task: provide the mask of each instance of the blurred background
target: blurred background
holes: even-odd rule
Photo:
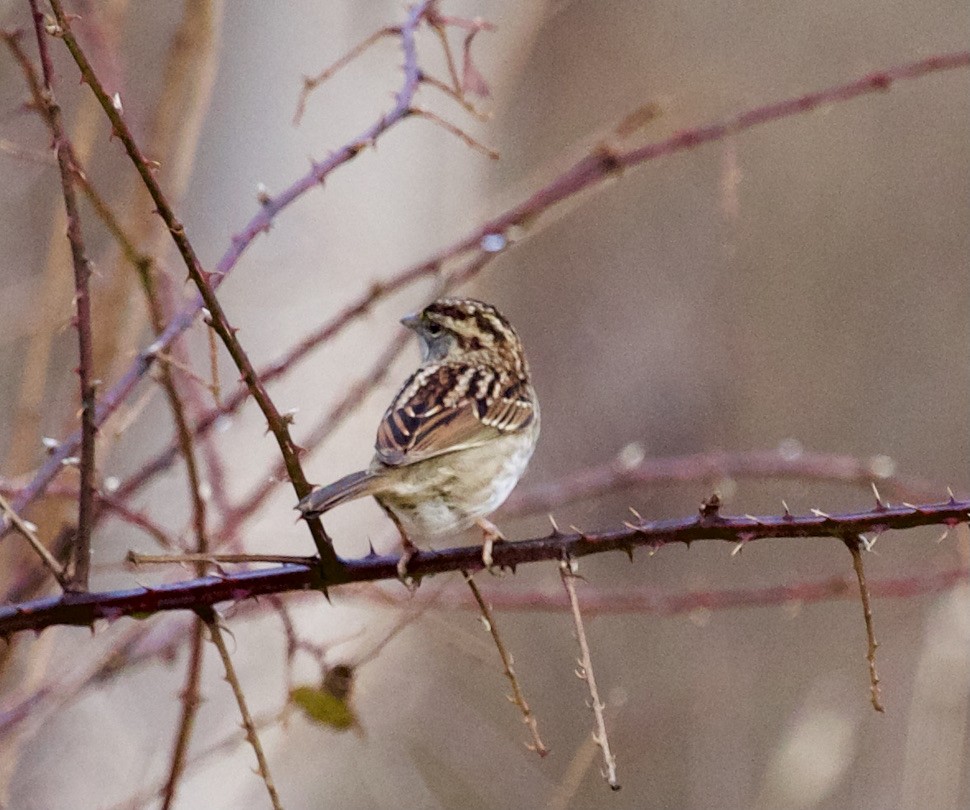
[[[650,163],[569,201],[528,229],[465,292],[496,303],[522,334],[542,404],[543,436],[523,489],[614,458],[775,449],[843,453],[868,459],[966,493],[968,474],[970,246],[970,72],[951,70]],[[856,600],[658,615],[601,615],[586,621],[623,790],[612,795],[600,778],[568,614],[499,612],[499,620],[551,756],[529,754],[495,654],[475,612],[431,609],[411,621],[357,671],[353,704],[360,728],[340,733],[295,715],[262,735],[285,808],[957,808],[969,806],[970,590],[950,592],[874,603],[885,716],[870,709],[862,611]],[[966,47],[970,8],[962,1],[765,4],[599,2],[491,3],[446,0],[442,12],[496,23],[471,46],[477,68],[489,82],[491,121],[479,124],[453,101],[425,87],[419,100],[502,155],[495,163],[427,120],[407,120],[283,214],[257,239],[219,291],[228,314],[258,367],[274,359],[377,282],[447,246],[555,177],[605,139],[631,110],[653,102],[662,114],[621,143],[630,146],[918,58]],[[388,38],[314,92],[299,128],[291,123],[302,83],[378,28],[403,19],[399,3],[112,3],[74,2],[81,34],[138,135],[148,140],[202,261],[211,266],[257,209],[257,188],[276,194],[390,108],[400,84],[400,47]],[[20,639],[4,654],[2,712],[49,686],[50,693],[0,734],[0,797],[7,808],[117,807],[166,778],[187,656],[184,643],[71,692],[104,650],[139,623],[125,620],[103,630],[59,629]],[[42,436],[65,436],[76,418],[75,336],[69,325],[72,290],[58,179],[42,122],[22,106],[27,93],[18,66],[6,53],[0,59],[0,391],[0,474],[13,483],[43,460]],[[734,557],[723,543],[583,560],[580,596],[615,587],[679,592],[801,582],[851,573],[851,559],[839,542],[757,542]],[[716,487],[733,513],[869,508],[872,493],[845,485],[730,479],[629,490],[555,509],[560,526],[618,528],[632,506],[649,519],[686,516]],[[392,296],[270,388],[281,410],[296,409],[294,435],[299,442],[379,357],[402,316],[438,294],[431,280]],[[64,50],[55,42],[58,100],[89,172],[188,299],[183,270]],[[109,385],[149,340],[139,288],[88,208],[84,224],[96,272],[98,375]],[[299,633],[325,646],[327,663],[360,662],[399,623],[402,611],[358,592],[291,601]],[[255,715],[273,715],[287,700],[286,637],[275,614],[227,611],[233,654]],[[130,407],[101,432],[100,478],[123,479],[172,439],[171,416],[155,385],[142,384]],[[323,484],[368,464],[379,415],[419,357],[410,345],[384,381],[305,463],[311,480]],[[186,776],[175,807],[268,807],[245,745],[212,753]],[[278,452],[252,402],[218,430],[228,502],[239,504],[267,478]],[[966,560],[966,533],[923,530],[884,536],[865,559],[870,579],[954,567]],[[310,554],[309,534],[293,521],[291,487],[283,483],[238,532],[249,551]],[[130,573],[119,564],[127,550],[158,551],[149,538],[113,519],[96,533],[94,585],[105,588],[187,575],[188,571]],[[200,712],[190,760],[235,731],[239,717],[213,647],[207,644]],[[389,525],[374,503],[354,502],[325,521],[342,555],[395,548]],[[182,466],[176,465],[134,502],[176,534],[190,519]],[[483,584],[496,589],[559,594],[558,569],[548,564]],[[49,538],[72,516],[70,504],[46,502],[27,513]],[[511,539],[547,531],[547,517],[504,519],[495,518]],[[198,374],[207,375],[207,336],[198,325],[185,338]],[[439,45],[427,31],[420,41],[422,66],[445,78]],[[26,2],[0,3],[3,26],[28,26]],[[4,588],[29,557],[6,539]],[[311,656],[296,657],[295,681],[313,683],[320,671]],[[231,391],[238,376],[221,356],[221,383]],[[424,584],[462,595],[459,577]]]

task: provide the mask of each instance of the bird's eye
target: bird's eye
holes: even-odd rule
[[[437,336],[443,333],[444,329],[439,323],[431,321],[427,324],[426,328],[426,332],[431,336]]]

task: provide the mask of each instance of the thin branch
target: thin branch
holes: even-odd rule
[[[186,759],[200,700],[199,686],[201,678],[204,644],[204,624],[201,619],[196,619],[193,629],[186,679],[180,698],[182,707],[178,724],[167,778],[162,793],[162,810],[169,810],[173,805],[178,785],[185,771]]]
[[[818,580],[749,588],[703,589],[671,592],[657,588],[629,587],[598,587],[585,589],[583,608],[585,616],[633,614],[669,617],[698,612],[787,605],[802,605],[859,597],[857,577],[834,576]],[[970,581],[970,569],[960,567],[940,571],[874,580],[867,584],[873,598],[906,598],[943,592]],[[493,587],[484,590],[483,597],[495,608],[504,611],[557,613],[570,609],[568,599],[562,591]],[[406,598],[408,604],[417,603],[432,608],[477,610],[477,604],[460,591],[446,591],[432,599],[419,592]],[[382,593],[380,600],[369,599],[385,605],[391,595]]]
[[[605,705],[600,699],[592,665],[591,657],[574,580],[578,578],[574,562],[567,558],[560,561],[560,574],[564,588],[569,598],[580,653],[579,666],[576,672],[577,676],[586,683],[590,694],[590,707],[594,715],[596,729],[593,734],[593,739],[601,749],[605,767],[604,777],[612,790],[617,792],[621,787],[617,779],[615,757],[611,751],[603,712]]]
[[[299,125],[303,117],[309,97],[316,88],[327,81],[334,75],[353,61],[373,45],[385,37],[401,35],[401,27],[385,27],[374,32],[355,46],[329,66],[315,76],[303,76],[303,85],[293,119],[293,125]]]
[[[484,145],[459,127],[431,111],[412,104],[411,113],[416,116],[422,117],[463,141],[468,146],[493,160],[498,160],[500,157],[499,153]]]
[[[316,563],[316,558],[304,556],[279,554],[222,554],[205,552],[164,555],[147,555],[129,551],[125,558],[127,562],[134,565],[202,563],[207,564],[234,563],[238,564],[261,563],[270,563],[311,566]]]
[[[514,226],[525,226],[559,203],[613,177],[619,168],[628,168],[721,139],[737,131],[803,113],[823,105],[846,102],[865,94],[885,91],[894,81],[920,78],[931,73],[970,67],[970,51],[938,55],[869,75],[854,81],[745,112],[723,122],[684,130],[667,139],[625,153],[599,149],[594,156],[588,156],[522,202],[473,230],[469,235],[397,275],[412,281],[437,274],[445,262],[473,251],[494,255],[510,242],[504,233]],[[363,149],[404,117],[421,77],[415,54],[413,32],[428,4],[413,8],[402,28],[401,44],[405,54],[405,78],[394,109],[354,139],[311,168],[310,172],[278,195],[261,201],[260,210],[236,236],[217,264],[211,281],[214,288],[223,281],[255,238],[266,231],[280,212],[322,182],[332,171],[353,159]],[[159,339],[137,355],[131,368],[101,399],[96,421],[100,425],[115,411],[154,362],[158,353],[165,350],[194,320],[204,303],[199,298],[175,316]],[[81,439],[78,433],[64,439],[59,448],[37,472],[14,505],[20,511],[41,493],[57,474],[64,459],[74,455]],[[0,519],[0,536],[10,530],[9,523]],[[516,236],[518,242],[529,236],[529,231]],[[370,303],[384,296],[375,294]],[[471,273],[455,281],[466,281]]]
[[[61,565],[48,550],[36,535],[31,525],[22,519],[2,495],[0,495],[0,512],[28,542],[63,589],[69,589],[70,581]]]
[[[225,669],[226,677],[233,691],[242,719],[247,738],[256,756],[260,774],[271,800],[274,810],[282,810],[282,805],[275,787],[261,743],[259,739],[256,727],[248,708],[244,693],[237,676],[215,612],[210,608],[204,608],[199,611],[200,618],[207,624],[213,641],[217,648]]]
[[[231,326],[211,282],[213,274],[203,269],[183,226],[176,216],[119,110],[100,82],[70,29],[70,25],[60,0],[50,0],[60,30],[59,34],[74,58],[85,81],[91,88],[112,124],[114,134],[120,140],[149,192],[158,213],[164,221],[201,296],[210,315],[209,323],[220,337],[262,411],[282,453],[296,495],[300,499],[312,491],[299,460],[299,452],[289,433],[288,423],[271,400],[250,359],[236,336],[236,329]],[[321,522],[317,520],[308,522],[322,566],[328,570],[339,568],[339,562]]]
[[[472,574],[466,571],[461,571],[463,576],[476,602],[486,628],[490,634],[502,661],[504,674],[511,684],[512,694],[510,699],[519,709],[532,737],[532,743],[526,747],[534,751],[541,757],[545,757],[549,752],[539,735],[536,718],[526,701],[517,677],[512,666],[512,657],[505,646],[488,603],[483,598],[480,590],[474,580]]]
[[[951,526],[970,521],[970,501],[951,500],[937,504],[892,506],[863,512],[831,515],[815,509],[811,515],[722,516],[708,503],[696,517],[626,525],[622,530],[586,533],[554,531],[546,537],[496,544],[492,552],[495,567],[513,569],[519,564],[586,556],[615,550],[630,554],[635,547],[657,548],[672,544],[711,539],[736,545],[767,538],[842,537],[935,525]],[[97,619],[115,619],[126,615],[201,608],[223,602],[235,602],[267,594],[301,590],[320,590],[350,583],[398,579],[397,556],[372,556],[346,561],[332,577],[316,566],[288,565],[261,570],[230,573],[152,587],[45,599],[0,607],[0,636],[28,629],[39,630],[52,625],[90,625]],[[451,571],[483,569],[480,548],[464,546],[416,553],[408,562],[408,572],[415,578]]]
[[[342,398],[327,412],[318,421],[301,441],[301,446],[310,454],[337,430],[348,417],[353,414],[369,393],[385,379],[391,371],[393,363],[408,343],[411,336],[407,330],[401,329],[385,351],[376,360],[367,375],[350,386]],[[271,472],[261,476],[255,486],[240,499],[240,506],[227,515],[219,534],[232,537],[246,520],[258,511],[285,473],[285,468],[277,463]]]
[[[663,458],[636,459],[635,447],[632,464],[621,457],[607,463],[578,470],[545,484],[516,488],[502,508],[505,515],[523,515],[548,512],[562,506],[635,487],[648,487],[660,484],[709,482],[715,483],[725,478],[752,478],[842,483],[868,487],[875,482],[897,499],[912,501],[930,498],[944,489],[943,485],[911,476],[897,475],[895,462],[883,455],[867,459],[839,454],[831,454],[802,451],[792,454],[779,450],[736,452],[713,452]]]
[[[851,554],[863,610],[868,645],[866,658],[868,663],[870,682],[870,696],[873,709],[881,713],[886,710],[881,702],[879,685],[880,681],[876,666],[876,651],[879,645],[875,637],[869,587],[866,580],[861,553],[861,539],[856,535],[846,535],[844,541]]]
[[[80,387],[81,415],[81,437],[79,471],[80,483],[77,529],[75,539],[73,574],[68,589],[72,591],[87,591],[89,579],[95,491],[96,393],[94,378],[91,303],[89,284],[91,269],[87,258],[74,184],[75,173],[70,145],[64,128],[60,109],[53,94],[53,66],[47,46],[44,17],[37,0],[29,0],[43,77],[43,100],[53,133],[67,220],[67,237],[70,244],[74,275],[74,301],[79,360],[77,370]]]

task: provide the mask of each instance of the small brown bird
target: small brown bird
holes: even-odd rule
[[[402,318],[402,323],[416,332],[422,348],[422,364],[406,381],[384,415],[377,432],[376,453],[370,467],[312,492],[296,506],[304,518],[316,517],[343,502],[372,495],[399,529],[405,549],[398,566],[402,579],[416,548],[411,540],[437,537],[479,524],[485,534],[484,563],[490,569],[492,544],[503,539],[498,529],[485,518],[504,502],[528,466],[538,438],[540,424],[538,403],[521,343],[510,323],[492,306],[475,299],[438,299],[418,314]]]

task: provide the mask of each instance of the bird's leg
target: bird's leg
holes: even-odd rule
[[[419,550],[417,546],[412,542],[395,513],[378,501],[384,511],[397,528],[401,539],[402,552],[397,564],[397,573],[400,580],[409,590],[414,591],[419,583],[407,573],[407,565]]]
[[[402,552],[397,564],[397,571],[398,577],[405,586],[410,590],[416,589],[418,582],[408,574],[407,569],[408,564],[418,551],[418,547],[413,543],[407,535],[401,532]]]
[[[495,524],[485,518],[479,518],[476,523],[483,533],[482,561],[487,571],[491,574],[495,575],[493,555],[493,548],[496,543],[507,542],[504,536]]]

